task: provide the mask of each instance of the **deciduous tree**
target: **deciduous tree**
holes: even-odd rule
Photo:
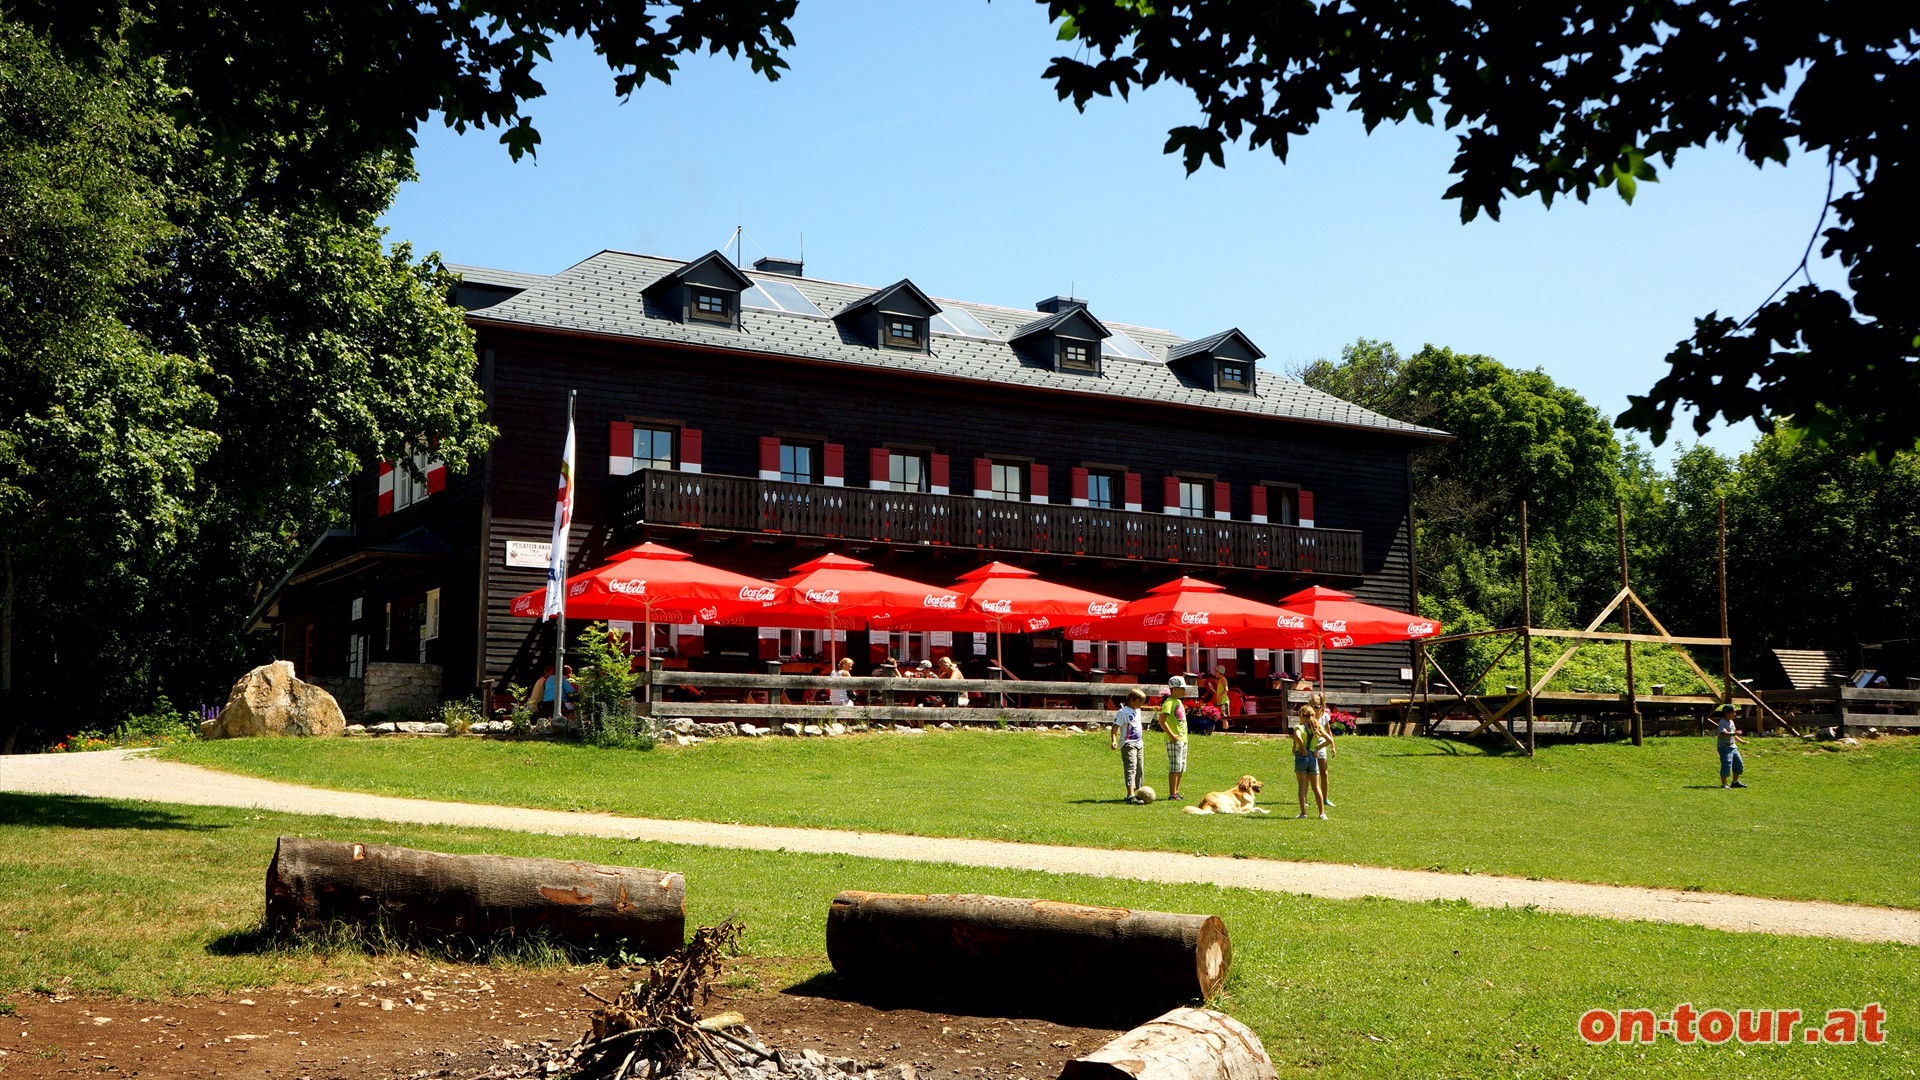
[[[1816,243],[1848,271],[1845,291],[1787,281],[1744,319],[1708,313],[1669,356],[1671,370],[1618,419],[1663,441],[1682,405],[1697,409],[1696,430],[1704,433],[1713,419],[1754,420],[1766,431],[1784,422],[1846,451],[1868,450],[1883,458],[1920,440],[1920,308],[1912,302],[1920,256],[1920,215],[1912,214],[1920,76],[1920,10],[1911,5],[1751,0],[1689,0],[1651,4],[1598,4],[1577,0],[1516,3],[1196,0],[1043,0],[1067,39],[1087,52],[1056,58],[1045,74],[1077,105],[1170,81],[1191,91],[1200,110],[1197,122],[1172,129],[1165,147],[1194,171],[1236,141],[1286,157],[1291,143],[1337,108],[1357,112],[1368,128],[1412,120],[1459,133],[1446,198],[1458,200],[1463,221],[1498,213],[1506,198],[1581,199],[1608,187],[1627,200],[1688,150],[1731,142],[1757,167],[1809,153],[1825,163],[1833,182]]]

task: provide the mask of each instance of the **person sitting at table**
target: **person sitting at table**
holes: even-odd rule
[[[942,680],[954,681],[964,679],[964,675],[957,664],[948,656],[943,656],[939,658],[936,670],[936,677]],[[971,701],[967,692],[957,690],[953,695],[951,704],[957,707],[967,707]]]
[[[854,703],[854,693],[848,690],[835,687],[828,692],[829,703],[833,705],[848,705]],[[842,657],[833,671],[829,674],[829,678],[853,678],[854,660],[850,657]]]
[[[563,718],[571,718],[574,713],[577,690],[571,666],[564,667],[564,680],[554,679],[554,666],[548,663],[541,677],[536,680],[526,699],[526,704],[533,706],[535,717],[551,719],[553,714],[553,705],[556,692],[564,682],[566,698],[563,708]]]

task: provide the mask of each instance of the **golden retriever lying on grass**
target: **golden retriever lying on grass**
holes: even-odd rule
[[[1255,795],[1263,789],[1263,784],[1252,775],[1243,775],[1233,789],[1208,793],[1195,804],[1183,808],[1188,814],[1201,814],[1270,813],[1255,805]]]

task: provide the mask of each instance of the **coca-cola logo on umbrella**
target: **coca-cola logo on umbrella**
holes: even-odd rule
[[[1047,629],[1051,625],[1049,618],[1042,616],[1028,619],[1026,623],[1027,629],[1031,632]]]
[[[717,608],[711,607],[700,608],[697,614],[698,619],[704,622],[712,621],[717,618],[718,612]]]
[[[610,592],[621,595],[640,596],[647,596],[647,580],[609,580],[608,587]]]
[[[822,605],[839,605],[841,601],[841,590],[833,589],[828,590],[810,589],[805,591],[804,598],[807,602]]]
[[[1434,634],[1436,627],[1431,621],[1416,621],[1408,623],[1406,631],[1409,636],[1422,636]]]
[[[1182,612],[1180,616],[1180,624],[1185,625],[1210,625],[1210,612]]]
[[[1168,613],[1164,612],[1157,612],[1146,615],[1142,620],[1142,627],[1155,627],[1165,625],[1168,620]]]
[[[1304,616],[1293,614],[1286,614],[1279,617],[1276,621],[1277,628],[1290,629],[1305,629],[1307,624]]]
[[[777,591],[773,586],[744,586],[739,589],[738,599],[742,601],[771,603],[777,599]]]
[[[568,591],[568,596],[578,596],[584,593],[588,588],[588,583],[584,581],[580,581],[570,585]]]
[[[959,597],[955,594],[948,593],[946,594],[930,594],[925,596],[923,600],[924,606],[929,609],[952,610],[957,610],[959,605]]]
[[[1323,620],[1322,625],[1323,631],[1331,633],[1342,633],[1346,632],[1348,628],[1348,624],[1346,620]]]
[[[1087,614],[1091,616],[1102,617],[1117,615],[1121,606],[1116,602],[1093,602],[1088,605]]]
[[[993,614],[1012,614],[1012,603],[1008,600],[990,600],[981,602],[981,609],[985,612]]]
[[[1337,648],[1352,646],[1354,642],[1354,638],[1349,635],[1339,635],[1341,636],[1330,637],[1325,640],[1326,647]]]

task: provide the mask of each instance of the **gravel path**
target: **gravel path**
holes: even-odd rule
[[[887,859],[1050,871],[1175,883],[1202,883],[1339,898],[1375,896],[1412,901],[1459,899],[1484,907],[1527,906],[1558,913],[1705,926],[1718,929],[1920,945],[1920,911],[1708,893],[1327,864],[825,830],[651,819],[398,798],[325,790],[229,774],[142,756],[140,751],[116,751],[0,757],[0,790],[256,809],[413,823],[495,828],[562,835],[590,835],[726,848],[843,854]]]

